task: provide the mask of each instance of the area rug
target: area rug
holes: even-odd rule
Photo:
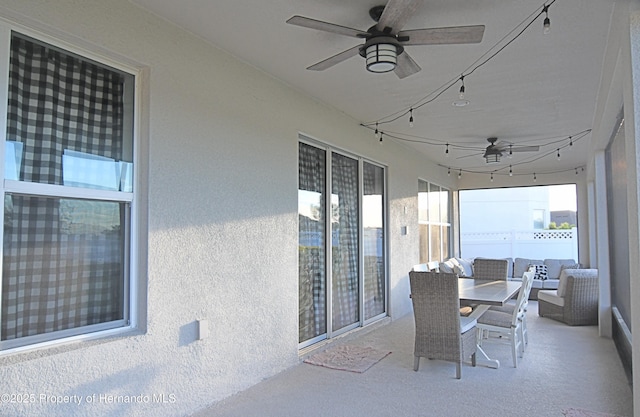
[[[570,408],[563,411],[563,415],[567,417],[622,417],[617,415],[592,411],[576,408]]]
[[[369,347],[364,347],[349,345],[341,345],[327,350],[307,358],[304,362],[313,365],[334,369],[358,373],[363,373],[392,352],[379,350]]]

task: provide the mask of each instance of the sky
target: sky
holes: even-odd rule
[[[550,211],[568,210],[577,211],[576,192],[576,188],[575,184],[570,184],[564,185],[549,186],[549,199]]]

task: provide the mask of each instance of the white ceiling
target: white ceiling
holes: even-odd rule
[[[376,74],[367,72],[363,58],[357,55],[322,72],[305,70],[310,65],[364,42],[358,39],[286,24],[286,20],[296,14],[365,31],[374,24],[368,12],[371,7],[383,4],[383,0],[130,0],[136,4],[207,40],[244,61],[364,123],[386,120],[391,115],[402,114],[414,107],[414,128],[409,127],[408,113],[391,123],[379,124],[380,130],[402,139],[395,139],[423,152],[427,158],[455,170],[506,174],[512,164],[514,173],[552,172],[584,166],[591,134],[579,134],[592,128],[597,96],[614,0],[548,0],[551,33],[543,35],[543,15],[534,20],[544,5],[543,0],[425,0],[402,30],[480,24],[486,26],[482,43],[466,45],[407,46],[406,50],[421,67],[423,71],[401,80],[394,73]],[[539,152],[515,153],[512,158],[503,157],[501,163],[487,165],[482,157],[482,149],[487,146],[486,138],[494,136],[517,145],[541,145]],[[459,77],[465,73],[467,107],[456,107],[451,104],[458,99]],[[449,84],[454,85],[430,103],[419,106]],[[511,40],[510,44],[480,67],[476,66]],[[531,25],[516,39],[517,33],[533,20]],[[447,142],[450,146],[449,156],[444,155]],[[569,137],[576,139],[569,147]],[[372,143],[377,142],[371,130]],[[556,158],[560,147],[561,159]]]

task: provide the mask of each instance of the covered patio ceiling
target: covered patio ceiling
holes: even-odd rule
[[[378,0],[341,1],[333,0],[215,0],[130,0],[136,4],[178,25],[291,86],[347,114],[371,133],[371,144],[378,146],[379,139],[374,136],[375,128],[384,133],[382,141],[395,140],[420,152],[446,170],[501,175],[542,175],[581,170],[585,167],[611,21],[616,0],[549,0],[545,2],[485,0],[415,0],[416,11],[410,14],[402,30],[471,25],[485,25],[482,42],[469,44],[411,45],[404,49],[423,70],[402,79],[393,72],[378,74],[367,71],[364,58],[356,55],[322,71],[306,70],[309,66],[365,42],[357,38],[285,23],[295,14],[363,31],[376,24],[369,15],[369,9],[385,3]],[[488,164],[482,157],[489,137],[496,137],[503,150],[499,163]],[[456,106],[463,75],[467,105]],[[544,5],[549,6],[550,32],[543,34]],[[509,158],[509,144],[513,150],[521,146],[537,146],[539,151],[515,152]],[[391,0],[404,8],[406,2]],[[411,128],[409,121],[411,114],[415,122]]]

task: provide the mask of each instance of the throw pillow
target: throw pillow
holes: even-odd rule
[[[541,280],[546,280],[548,279],[547,266],[545,265],[529,265],[535,267],[534,279]]]

